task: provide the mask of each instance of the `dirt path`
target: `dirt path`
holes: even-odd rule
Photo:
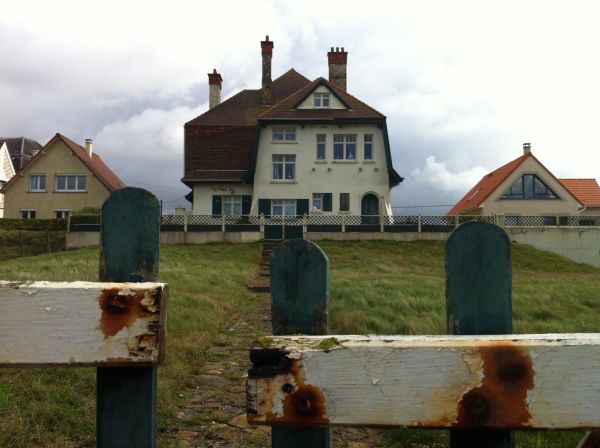
[[[181,408],[176,416],[188,430],[179,430],[176,435],[177,445],[182,447],[241,448],[271,447],[270,427],[249,427],[246,421],[245,406],[245,379],[249,366],[249,348],[258,335],[271,334],[270,310],[268,293],[256,293],[254,297],[255,302],[241,319],[234,320],[223,338],[223,345],[214,346],[209,353],[209,361],[203,365],[202,373],[194,378],[194,384],[191,396]],[[334,430],[334,448],[370,448],[382,445],[379,431],[360,428],[345,428]]]

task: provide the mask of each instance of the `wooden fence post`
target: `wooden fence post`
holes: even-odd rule
[[[511,247],[509,238],[501,228],[492,224],[472,221],[460,225],[450,236],[446,245],[446,290],[447,324],[448,333],[458,335],[499,334],[512,334],[512,286]],[[514,448],[514,434],[510,431],[470,431],[450,430],[450,448]],[[477,394],[477,398],[464,403],[467,415],[471,412],[474,419],[481,423],[492,417],[494,411],[493,404],[487,403],[484,394]]]
[[[127,187],[113,192],[102,207],[101,230],[100,281],[135,282],[156,281],[158,276],[159,256],[160,205],[156,197],[146,190]],[[157,374],[156,366],[132,367],[105,367],[97,369],[97,446],[101,448],[140,448],[145,447],[154,448],[156,444],[156,396]]]
[[[309,335],[328,335],[329,327],[330,267],[328,258],[316,244],[304,239],[292,239],[284,242],[275,250],[270,260],[273,334],[278,335],[304,334]],[[272,448],[330,448],[332,444],[332,433],[329,427],[296,427],[274,426],[272,430]]]

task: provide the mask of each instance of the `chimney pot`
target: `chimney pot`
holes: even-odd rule
[[[347,53],[342,46],[342,48],[336,47],[334,52],[334,47],[331,47],[331,51],[328,53],[329,75],[329,81],[336,87],[346,92],[347,79],[346,75],[347,61]]]
[[[86,138],[85,141],[85,147],[88,157],[90,157],[91,158],[93,154],[93,140],[90,138]]]
[[[523,151],[524,155],[531,153],[531,143],[523,143]]]

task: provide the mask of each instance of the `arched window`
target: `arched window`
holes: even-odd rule
[[[515,182],[503,195],[500,199],[519,200],[543,200],[560,199],[539,177],[534,174],[525,174]]]

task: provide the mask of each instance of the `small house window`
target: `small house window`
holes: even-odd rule
[[[295,128],[274,128],[273,131],[272,140],[275,142],[296,142],[296,132]]]
[[[70,210],[68,209],[56,209],[58,210],[54,210],[54,217],[57,219],[67,219],[70,214]]]
[[[315,93],[313,97],[314,99],[314,107],[317,108],[330,108],[330,94],[328,93]]]
[[[87,184],[85,175],[56,175],[56,191],[64,191],[62,192],[71,191],[87,191]]]
[[[295,155],[272,155],[273,171],[273,180],[295,180]]]
[[[287,200],[271,200],[272,208],[272,215],[277,216],[296,216],[296,210],[297,200],[291,200],[285,199]]]
[[[20,211],[20,215],[22,219],[32,219],[36,218],[36,210],[34,209],[21,209]]]
[[[222,198],[222,211],[223,215],[242,215],[242,195],[223,195]]]
[[[318,134],[317,137],[317,160],[325,160],[326,158],[326,135],[324,134]]]
[[[323,211],[323,193],[313,193],[313,197],[312,202],[313,200],[313,205],[312,207],[313,211]]]
[[[30,176],[30,191],[41,192],[47,191],[46,190],[46,175],[44,174],[35,174]]]
[[[340,193],[340,203],[339,210],[342,211],[350,211],[350,197],[349,193]]]
[[[334,159],[337,160],[356,160],[356,135],[334,135]]]
[[[367,135],[364,135],[364,160],[372,160],[373,158],[373,135],[369,134],[365,134]]]

